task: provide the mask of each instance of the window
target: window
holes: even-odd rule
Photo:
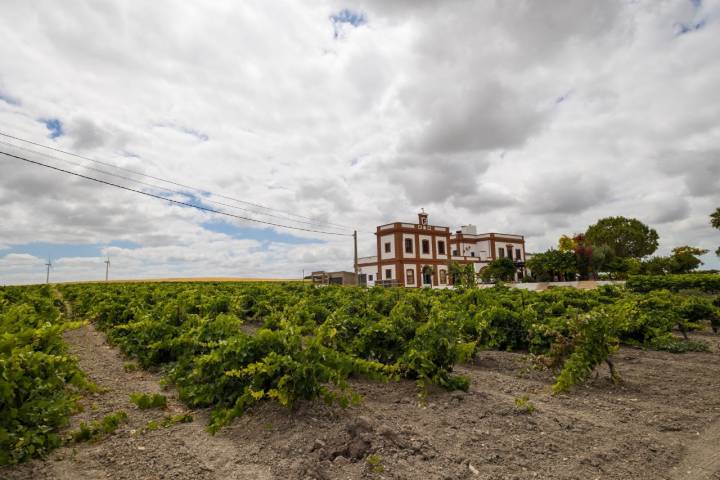
[[[473,251],[471,251],[470,254],[471,257],[474,257],[475,256],[475,252]]]
[[[447,274],[446,270],[442,269],[440,270],[439,271],[439,283],[442,284],[446,284],[447,282]]]
[[[391,251],[391,244],[390,242],[386,242],[384,245],[385,253],[390,253]]]
[[[516,260],[521,260],[521,249],[517,249],[515,250],[516,256]]]
[[[408,238],[406,238],[405,241],[405,253],[412,254],[413,252],[413,240]]]
[[[368,281],[373,281],[373,275],[371,274],[369,275],[368,276]]]
[[[429,254],[430,252],[430,244],[429,240],[425,239],[423,240],[422,241],[422,253],[425,254]]]
[[[438,254],[443,255],[445,255],[445,242],[443,241],[439,241],[438,244]]]
[[[415,285],[414,270],[415,269],[407,269],[406,272],[406,285]]]
[[[500,258],[504,258],[505,256],[505,249],[502,247],[501,246],[498,250],[499,252],[499,256]]]
[[[391,279],[392,277],[392,270],[390,269],[386,269],[385,272],[385,278],[387,279]]]
[[[453,256],[457,256],[458,254],[458,250],[452,250],[452,254]]]

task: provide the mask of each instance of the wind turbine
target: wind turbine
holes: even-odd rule
[[[105,281],[108,282],[109,276],[109,270],[110,262],[109,257],[106,258],[108,259],[103,262],[106,264],[106,270]]]

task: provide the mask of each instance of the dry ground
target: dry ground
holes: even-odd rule
[[[128,400],[129,392],[161,392],[158,375],[142,371],[126,372],[122,365],[127,361],[91,325],[65,334],[85,373],[107,391],[85,398],[85,411],[73,418],[73,425],[122,409],[129,413],[129,423],[99,442],[58,449],[47,458],[0,470],[0,479],[305,479],[382,479],[720,479],[720,369],[719,338],[702,332],[693,336],[713,344],[713,353],[672,354],[623,348],[615,355],[617,367],[624,379],[622,386],[609,383],[604,367],[596,379],[566,395],[550,396],[551,374],[531,369],[523,354],[485,351],[474,363],[458,369],[472,379],[469,393],[437,391],[421,402],[412,382],[381,384],[358,380],[353,387],[365,397],[362,405],[345,410],[316,403],[302,405],[293,413],[270,403],[261,406],[212,437],[204,431],[208,412],[194,412],[194,422],[148,432],[143,430],[149,420],[161,418],[165,411],[138,411]],[[537,411],[527,414],[516,407],[515,399],[527,395]],[[169,411],[185,411],[169,390]]]

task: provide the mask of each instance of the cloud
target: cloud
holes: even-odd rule
[[[580,172],[576,173],[552,171],[544,172],[536,178],[532,188],[525,193],[521,208],[532,214],[577,214],[595,206],[610,202],[612,193],[607,181],[603,178],[584,174]]]
[[[109,135],[96,125],[89,119],[84,118],[79,118],[74,121],[69,130],[69,134],[74,138],[73,148],[79,150],[85,150],[94,149],[103,146],[107,141]]]
[[[662,224],[686,219],[691,210],[689,202],[683,198],[673,198],[665,196],[661,196],[652,203],[656,210],[649,218],[649,221],[654,224]]]
[[[458,85],[438,97],[422,86],[416,91],[404,95],[412,97],[415,103],[412,107],[413,113],[420,119],[425,121],[424,127],[412,138],[408,140],[408,147],[413,150],[432,154],[490,150],[516,147],[522,145],[526,139],[540,128],[544,115],[531,103],[522,101],[520,93],[502,86],[498,81],[480,82],[476,80],[467,85]]]
[[[660,170],[666,173],[683,179],[686,189],[686,194],[692,197],[719,196],[720,190],[720,149],[715,149],[708,150],[693,150],[662,152],[657,160],[657,165]]]
[[[480,230],[525,234],[532,251],[555,245],[560,234],[578,232],[606,215],[634,216],[659,229],[662,248],[691,243],[715,250],[717,233],[708,226],[707,216],[720,204],[718,158],[720,78],[714,51],[720,32],[717,2],[595,1],[555,2],[389,1],[249,2],[176,3],[162,0],[145,5],[109,0],[100,4],[47,5],[40,10],[28,2],[9,2],[0,18],[0,54],[4,61],[0,81],[0,124],[3,132],[216,193],[201,198],[266,212],[230,198],[271,206],[274,213],[332,222],[360,232],[360,255],[373,253],[375,226],[395,220],[412,221],[421,206],[429,209],[431,220],[451,227],[474,222]],[[294,231],[300,243],[285,242],[287,230],[233,222],[225,231],[214,216],[52,172],[0,155],[1,246],[30,250],[30,242],[106,246],[97,259],[110,252],[117,276],[219,275],[298,276],[303,268],[351,268],[352,244],[349,239]],[[103,277],[102,264],[81,264],[70,251],[54,273],[57,278]],[[135,187],[138,177],[123,170],[124,180],[66,162],[94,166],[77,157],[32,157]],[[45,279],[42,261],[38,271],[12,272],[13,281]],[[133,242],[136,248],[124,248],[113,241]],[[693,29],[678,36],[677,24]]]
[[[398,187],[414,205],[419,205],[433,203],[441,203],[450,197],[472,195],[478,190],[477,176],[487,169],[489,163],[485,155],[411,155],[391,159],[382,166],[382,171],[386,174],[392,185]],[[390,194],[395,195],[395,191]]]

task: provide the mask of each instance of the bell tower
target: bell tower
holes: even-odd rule
[[[424,211],[424,207],[418,215],[419,223],[419,225],[423,226],[427,226],[428,224],[428,214]]]

